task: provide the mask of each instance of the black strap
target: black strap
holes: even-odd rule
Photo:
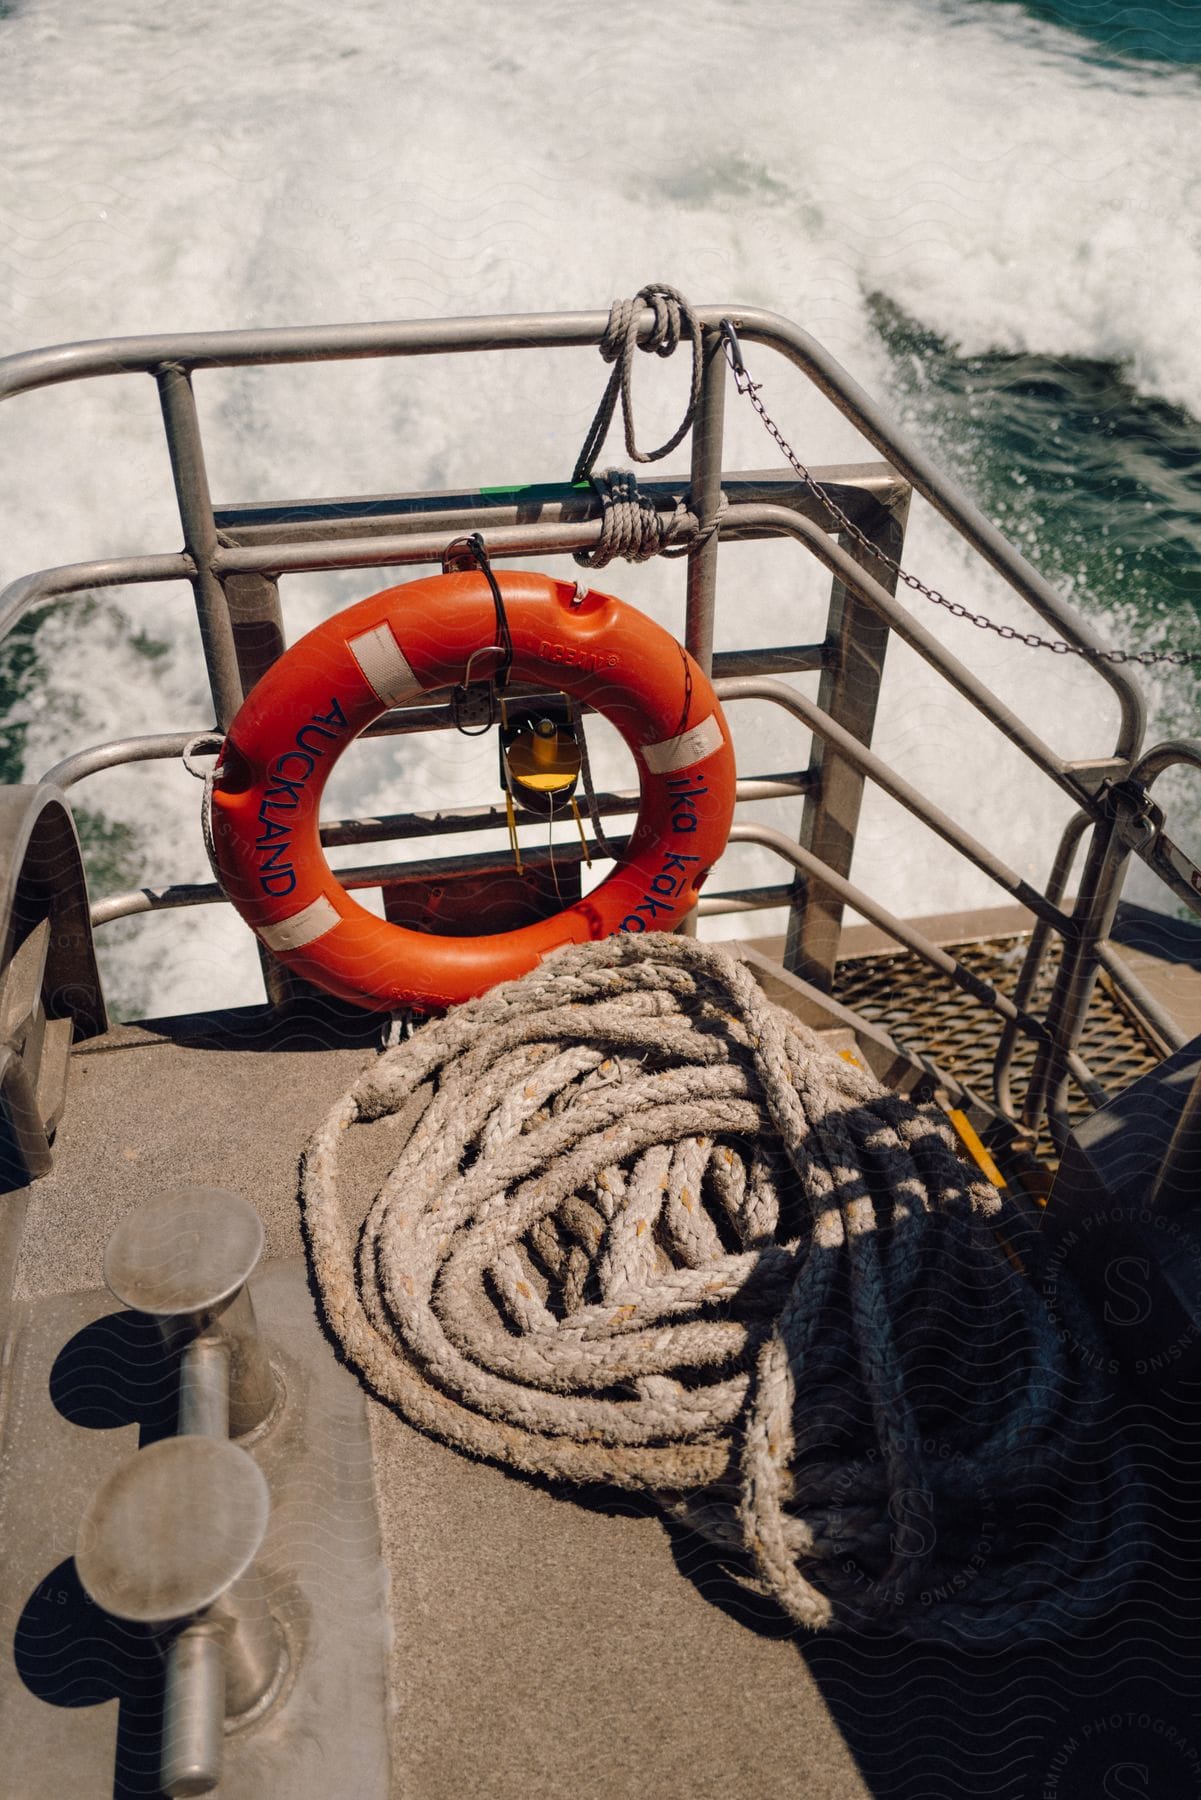
[[[486,577],[495,606],[497,640],[495,646],[484,646],[501,651],[501,662],[498,668],[482,681],[461,683],[453,689],[450,704],[451,717],[456,729],[464,736],[482,736],[495,725],[497,713],[497,695],[506,687],[513,659],[513,646],[502,593],[489,560],[484,540],[480,532],[451,541],[443,553],[442,568],[444,574],[474,566]],[[480,716],[481,689],[486,697],[486,714],[474,730],[465,720],[473,715]]]

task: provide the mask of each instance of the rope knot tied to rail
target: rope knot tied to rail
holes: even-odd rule
[[[631,299],[616,299],[611,306],[609,320],[600,345],[600,353],[604,361],[613,364],[629,352],[631,334],[637,344],[637,319],[643,307],[649,305],[654,315],[654,322],[646,340],[641,346],[644,351],[664,357],[670,356],[679,345],[686,320],[691,321],[691,310],[683,295],[674,288],[662,283],[649,283]]]
[[[650,497],[642,491],[632,472],[613,468],[591,478],[602,507],[602,534],[594,547],[573,553],[576,564],[593,569],[603,568],[616,558],[638,563],[660,555],[682,555],[696,540],[696,521],[681,498],[670,512],[660,511]]]
[[[1036,1258],[1017,1211],[960,1158],[944,1116],[891,1094],[764,997],[746,966],[715,947],[672,935],[618,936],[556,952],[535,971],[433,1021],[382,1055],[335,1108],[304,1153],[301,1193],[307,1239],[327,1324],[370,1387],[414,1424],[465,1452],[559,1481],[609,1484],[654,1495],[668,1514],[708,1539],[735,1574],[804,1626],[871,1626],[977,1645],[1068,1627],[1111,1606],[1129,1571],[1137,1527],[1126,1454],[1092,1358],[1073,1353],[1093,1332],[1060,1282],[1055,1318],[1013,1253]],[[354,1127],[385,1135],[392,1168],[370,1205],[339,1192],[339,1158]]]

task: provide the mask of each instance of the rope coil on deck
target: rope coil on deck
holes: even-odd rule
[[[327,1321],[353,1365],[407,1419],[461,1449],[545,1477],[646,1491],[737,1559],[737,1571],[804,1626],[886,1624],[914,1635],[978,1643],[1066,1627],[1111,1605],[1128,1571],[1134,1528],[1122,1448],[1097,1411],[1105,1402],[1088,1359],[1075,1355],[1058,1323],[997,1241],[1022,1232],[1014,1211],[959,1155],[942,1115],[890,1094],[764,998],[746,967],[710,945],[658,934],[574,946],[388,1049],[339,1103],[305,1151],[301,1190],[307,1239]],[[408,1136],[362,1224],[338,1196],[338,1162],[348,1129],[373,1124]],[[1089,1342],[1089,1326],[1073,1315],[1071,1342]]]

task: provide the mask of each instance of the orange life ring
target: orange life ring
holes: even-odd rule
[[[511,677],[567,692],[604,714],[620,732],[639,764],[640,807],[627,849],[602,885],[553,917],[502,934],[469,938],[426,935],[384,921],[354,901],[329,868],[318,837],[321,790],[339,756],[369,723],[393,706],[457,684],[494,672],[498,659],[480,656],[497,638],[497,609],[485,574],[473,570],[429,577],[379,592],[318,626],[289,649],[259,681],[232,723],[221,751],[212,796],[212,842],[222,886],[237,910],[278,958],[310,982],[369,1009],[443,1009],[529,971],[549,949],[621,931],[670,930],[686,913],[727,839],[735,799],[735,767],[729,732],[712,686],[690,655],[664,630],[617,598],[532,572],[497,571],[512,648]]]

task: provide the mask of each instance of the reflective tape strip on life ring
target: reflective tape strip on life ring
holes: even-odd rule
[[[609,718],[637,758],[641,805],[627,848],[603,884],[549,919],[488,937],[431,936],[386,922],[357,903],[331,872],[318,837],[321,790],[340,755],[365,727],[389,708],[464,682],[472,655],[474,681],[493,671],[500,658],[478,655],[497,641],[496,607],[486,577],[476,570],[423,578],[373,595],[314,629],[287,651],[259,681],[236,717],[223,744],[212,799],[212,834],[223,889],[242,916],[279,960],[318,987],[368,1008],[433,1010],[463,1001],[530,970],[552,948],[622,931],[670,930],[686,913],[727,839],[735,799],[735,766],[728,730],[711,684],[688,653],[659,626],[614,597],[531,572],[497,572],[512,645],[511,679],[569,693]]]

